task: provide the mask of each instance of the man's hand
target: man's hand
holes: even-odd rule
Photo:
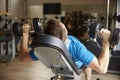
[[[30,29],[31,29],[31,25],[29,23],[25,23],[27,24],[24,24],[22,28],[23,33],[23,37],[25,35],[29,35]]]
[[[109,30],[105,29],[101,29],[100,31],[100,35],[104,42],[108,42],[110,38],[111,32]]]

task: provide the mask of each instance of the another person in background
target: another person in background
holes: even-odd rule
[[[74,35],[74,29],[72,23],[72,21],[68,19],[68,20],[65,24],[65,26],[67,30],[69,35]]]

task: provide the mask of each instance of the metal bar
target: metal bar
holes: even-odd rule
[[[110,0],[107,0],[106,5],[107,3],[106,10],[106,29],[108,29],[109,17],[109,12]]]
[[[9,4],[8,0],[6,0],[6,12],[8,12],[8,4]]]
[[[11,0],[6,0],[6,12],[10,13],[11,9]]]

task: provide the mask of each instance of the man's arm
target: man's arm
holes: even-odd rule
[[[23,36],[21,40],[20,53],[20,60],[23,61],[32,61],[32,58],[30,56],[30,50],[28,46],[28,41],[29,43],[28,39],[29,37],[29,33],[31,26],[28,24],[24,24],[23,27]]]
[[[88,67],[84,67],[86,68],[83,68],[83,71],[85,76],[85,80],[91,80],[92,70],[92,69]]]
[[[102,29],[100,32],[101,36],[103,40],[102,45],[102,50],[100,55],[98,59],[95,57],[93,60],[88,66],[89,67],[96,71],[100,73],[106,73],[108,68],[110,56],[109,45],[110,31],[106,30],[107,29]]]

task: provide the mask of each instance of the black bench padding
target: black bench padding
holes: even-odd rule
[[[72,59],[70,54],[69,53],[69,52],[66,46],[63,42],[63,41],[58,38],[55,37],[50,35],[42,34],[38,34],[40,35],[34,36],[31,46],[34,50],[35,47],[43,47],[41,46],[46,47],[48,47],[53,48],[57,50],[61,53],[62,53],[62,54],[68,62],[72,68],[76,73],[78,76],[80,73],[80,72],[78,68]]]

